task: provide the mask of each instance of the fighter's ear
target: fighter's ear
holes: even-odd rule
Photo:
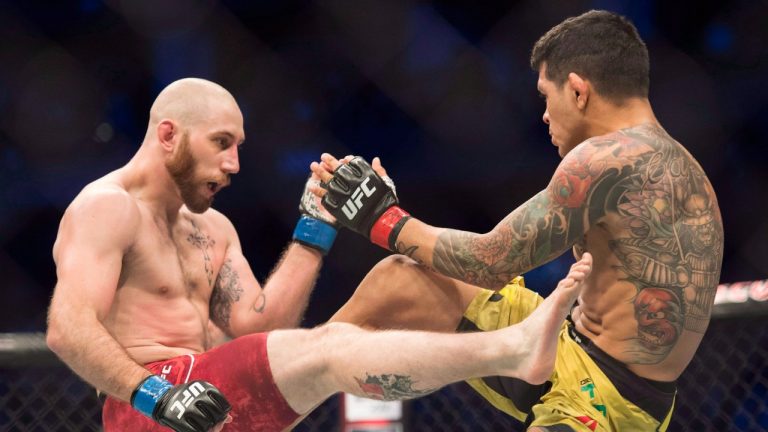
[[[157,126],[157,134],[158,140],[163,149],[168,152],[172,152],[177,140],[179,133],[178,125],[170,119],[164,119],[159,122]]]
[[[591,93],[591,86],[589,82],[576,73],[571,72],[568,76],[568,80],[566,85],[571,93],[578,108],[583,111],[586,107]]]

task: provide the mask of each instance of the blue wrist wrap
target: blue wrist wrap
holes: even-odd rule
[[[154,374],[143,381],[134,391],[131,397],[131,405],[137,410],[148,417],[152,418],[155,407],[159,400],[167,391],[173,387],[171,383]]]
[[[300,243],[318,250],[324,255],[328,253],[334,242],[338,230],[326,222],[305,215],[301,215],[293,233],[293,239]]]

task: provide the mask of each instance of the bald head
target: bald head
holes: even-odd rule
[[[160,166],[164,166],[184,204],[192,212],[201,213],[207,210],[212,202],[212,196],[220,187],[229,184],[229,177],[239,171],[238,147],[245,139],[242,114],[233,96],[221,86],[206,80],[194,78],[185,78],[172,83],[162,90],[152,105],[147,133],[138,152],[129,165],[140,172],[152,173],[150,178],[154,178]]]
[[[223,87],[213,82],[197,78],[184,78],[170,84],[162,90],[155,100],[150,110],[150,115],[148,133],[152,132],[159,123],[164,120],[172,120],[185,129],[203,122],[210,117],[212,111],[218,109],[239,109],[233,96]]]

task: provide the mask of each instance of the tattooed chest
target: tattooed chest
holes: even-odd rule
[[[224,244],[206,229],[195,222],[176,227],[172,230],[149,227],[142,233],[140,240],[124,264],[124,277],[132,279],[141,286],[157,291],[157,294],[168,296],[200,294],[204,296],[210,294],[223,261]]]
[[[175,242],[179,247],[179,262],[185,281],[189,287],[198,287],[202,285],[205,290],[213,289],[216,275],[221,266],[223,255],[221,246],[214,237],[200,227],[198,223],[192,220],[190,229],[185,230],[176,237]]]

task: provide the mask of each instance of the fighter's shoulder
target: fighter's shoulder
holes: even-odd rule
[[[140,222],[141,214],[136,200],[123,186],[116,182],[102,179],[87,185],[73,200],[65,211],[64,219],[73,222],[106,223],[112,226],[116,230],[123,228],[133,228]]]
[[[578,145],[563,158],[562,166],[579,167],[589,170],[593,175],[615,170],[628,173],[636,169],[644,162],[660,151],[659,141],[635,132],[629,133],[624,130],[590,138]]]
[[[85,187],[72,202],[65,211],[60,223],[56,241],[53,248],[54,260],[58,261],[59,255],[63,248],[68,251],[70,247],[78,248],[85,244],[98,248],[105,248],[127,250],[132,246],[137,231],[140,225],[140,212],[134,198],[129,195],[125,189],[115,185],[97,181]]]
[[[221,212],[213,208],[209,208],[202,216],[206,221],[209,224],[215,229],[224,233],[229,237],[236,235],[236,231],[234,226],[230,219],[225,215]]]

